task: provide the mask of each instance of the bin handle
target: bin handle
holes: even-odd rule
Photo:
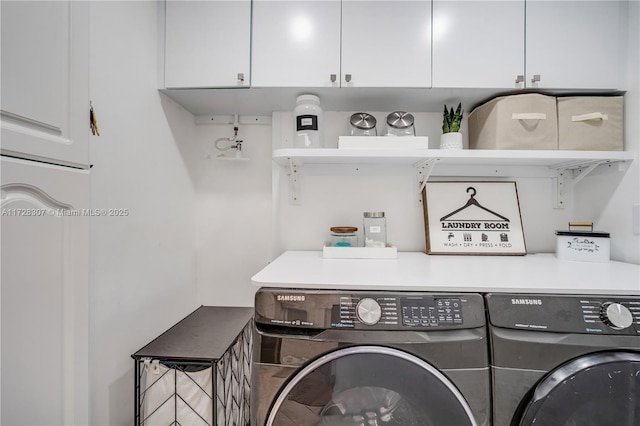
[[[574,227],[589,227],[591,232],[592,230],[593,232],[593,222],[578,222],[572,221],[568,223],[569,229],[571,232],[571,228]]]
[[[572,122],[576,122],[592,120],[608,120],[608,115],[600,112],[592,112],[594,113],[589,113],[585,114],[572,116]]]
[[[544,113],[513,113],[512,115],[512,119],[517,120],[546,120],[547,115]]]

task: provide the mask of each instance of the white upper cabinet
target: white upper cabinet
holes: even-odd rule
[[[524,65],[524,1],[453,1],[433,0],[433,87],[470,88],[516,88],[516,76],[523,75]]]
[[[65,1],[1,1],[1,97],[2,154],[77,167],[87,167],[89,163],[89,87],[88,83],[89,25],[89,2]]]
[[[169,88],[197,88],[250,86],[250,44],[251,22],[251,0],[217,1],[169,1],[165,4],[165,62],[164,87]]]
[[[324,87],[339,86],[340,64],[340,28],[341,2],[332,0],[322,1],[258,1],[253,2],[252,57],[252,86],[261,87]]]
[[[526,5],[526,71],[525,84],[529,87],[569,89],[621,89],[621,74],[624,67],[623,49],[625,42],[626,7],[624,2],[613,1],[533,1],[527,0]]]
[[[252,61],[252,85],[258,87],[431,87],[431,1],[357,1],[353,0],[335,1],[258,1],[253,4]]]
[[[342,34],[341,87],[431,87],[431,1],[364,1],[342,0]]]
[[[433,0],[433,87],[486,88],[518,89],[523,88],[560,89],[620,89],[621,72],[624,68],[623,48],[625,37],[624,2],[616,1],[455,1]]]

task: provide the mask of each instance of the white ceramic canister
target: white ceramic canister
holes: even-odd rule
[[[323,112],[320,106],[320,101],[318,96],[308,94],[297,96],[297,104],[294,110],[294,129],[295,133],[294,146],[297,148],[323,148]]]

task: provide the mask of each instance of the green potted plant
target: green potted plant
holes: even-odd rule
[[[444,108],[442,129],[443,133],[440,142],[440,149],[463,149],[462,137],[462,133],[460,133],[460,127],[464,112],[462,109],[461,103],[460,102],[454,112],[453,106],[448,110],[445,103]]]

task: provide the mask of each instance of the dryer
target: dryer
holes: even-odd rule
[[[586,295],[528,294],[486,294],[491,352],[494,426],[528,426],[532,425],[579,426],[640,426],[640,297],[610,297]]]
[[[263,288],[256,293],[254,324],[254,352],[252,370],[252,424],[274,426],[339,425],[418,426],[433,425],[490,426],[490,379],[484,303],[481,294],[425,293],[413,292],[269,289]]]

